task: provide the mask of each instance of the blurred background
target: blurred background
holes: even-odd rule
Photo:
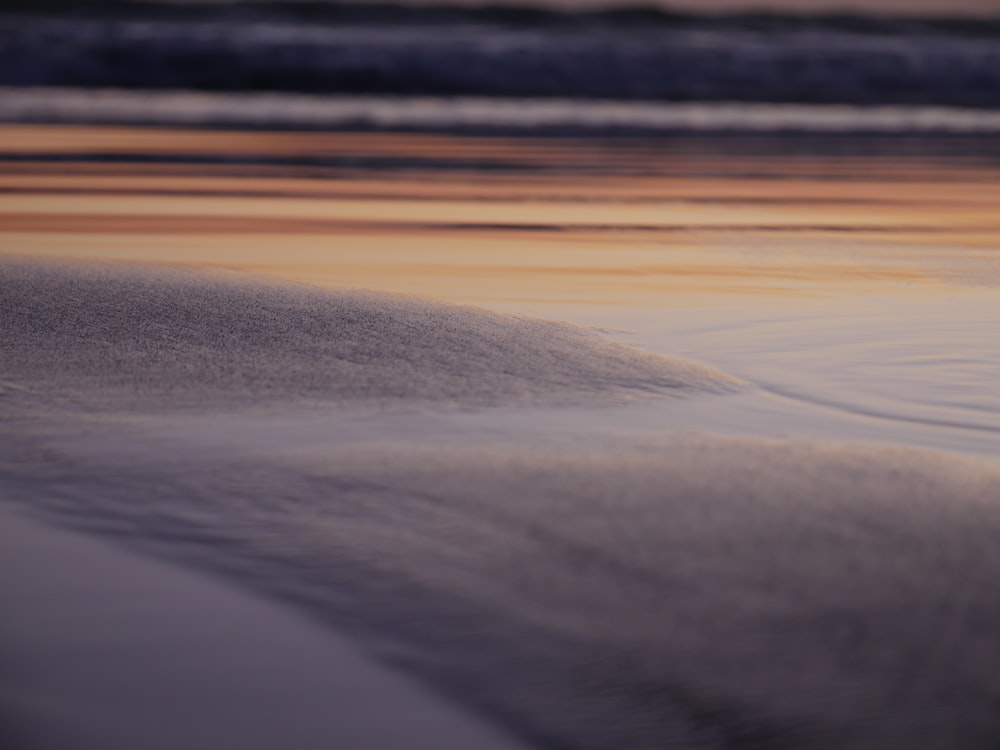
[[[350,96],[495,97],[520,99],[938,106],[984,109],[1000,107],[1000,5],[993,0],[680,0],[637,7],[631,0],[545,0],[489,5],[469,3],[346,3],[267,0],[259,2],[104,0],[82,3],[65,0],[8,0],[0,11],[0,86],[227,92],[287,92]],[[1,118],[33,119],[11,105],[9,88],[2,93]],[[36,118],[59,118],[55,110],[35,113]]]

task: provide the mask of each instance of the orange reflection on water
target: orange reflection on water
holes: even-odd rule
[[[479,303],[513,301],[670,306],[689,303],[692,295],[812,295],[851,292],[909,294],[981,274],[995,274],[1000,235],[1000,184],[988,167],[967,168],[909,157],[858,160],[746,155],[723,158],[673,143],[658,163],[657,151],[604,142],[550,141],[381,134],[173,132],[136,128],[4,126],[3,152],[34,155],[34,160],[7,161],[0,174],[0,236],[4,253],[227,267],[324,285],[355,286]],[[310,153],[310,149],[337,154],[459,160],[444,167],[381,164],[373,166],[211,162],[95,162],[94,153],[268,157]],[[516,168],[486,170],[490,158],[517,164]]]

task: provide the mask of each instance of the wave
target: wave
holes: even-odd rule
[[[143,124],[224,127],[439,131],[452,132],[653,134],[667,132],[714,133],[723,132],[760,133],[928,135],[993,135],[1000,132],[1000,112],[978,109],[914,106],[796,105],[729,103],[680,103],[463,98],[395,97],[349,97],[272,93],[155,92],[148,91],[0,88],[0,122],[29,122],[112,124]]]
[[[875,21],[744,16],[733,19],[619,12],[576,16],[537,12],[378,8],[370,11],[314,8],[310,14],[281,12],[271,5],[252,12],[176,9],[169,13],[22,14],[0,16],[0,85],[287,92],[353,95],[462,96],[643,101],[892,104],[1000,107],[1000,23]]]

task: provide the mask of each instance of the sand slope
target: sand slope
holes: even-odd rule
[[[580,328],[409,298],[358,291],[331,292],[302,286],[282,285],[240,275],[104,265],[61,265],[5,260],[0,268],[0,374],[10,396],[27,394],[91,408],[178,407],[305,400],[337,405],[483,405],[503,403],[567,403],[733,390],[738,382],[704,366],[645,353],[614,344]]]

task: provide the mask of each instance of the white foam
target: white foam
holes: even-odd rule
[[[545,129],[648,131],[734,132],[873,133],[994,134],[1000,132],[1000,113],[991,110],[929,105],[827,105],[726,102],[679,103],[596,101],[548,98],[542,100],[492,97],[323,96],[281,93],[226,93],[131,91],[109,89],[83,90],[52,88],[29,89],[0,87],[0,120],[131,124],[252,126],[257,127],[337,127],[458,129],[506,129],[528,132]]]

